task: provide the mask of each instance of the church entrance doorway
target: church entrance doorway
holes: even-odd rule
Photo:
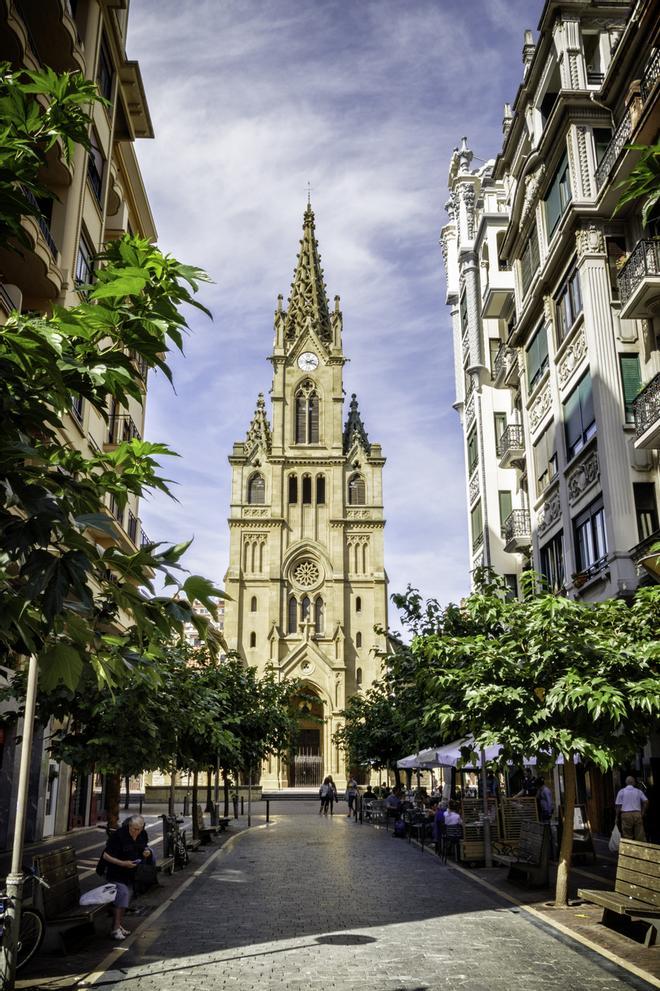
[[[299,726],[296,742],[290,753],[288,780],[289,787],[305,788],[320,787],[324,773],[322,740],[323,718],[323,704],[314,691],[306,688],[303,696],[296,697],[293,704],[297,710]]]

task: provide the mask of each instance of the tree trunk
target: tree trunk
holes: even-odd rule
[[[207,777],[206,800],[206,806],[205,810],[208,814],[213,812],[213,798],[212,791],[213,767],[209,766],[207,769]]]
[[[562,835],[557,873],[555,900],[555,905],[562,906],[568,904],[569,880],[572,859],[574,812],[576,796],[576,777],[575,766],[572,753],[564,755],[564,783],[565,799]]]
[[[106,805],[107,823],[109,828],[117,828],[119,824],[119,811],[121,788],[121,778],[120,774],[106,774]]]
[[[192,794],[192,806],[191,810],[192,820],[192,831],[193,839],[199,839],[199,832],[197,816],[198,794],[198,771],[196,768],[193,773]]]
[[[229,814],[229,782],[228,775],[226,769],[223,769],[222,772],[223,783],[224,803],[224,807],[223,816],[228,818]]]
[[[125,798],[124,809],[128,810],[130,805],[130,777],[126,775],[125,780]]]
[[[395,789],[399,790],[401,786],[401,777],[399,768],[395,765],[393,769],[394,776],[395,780]]]

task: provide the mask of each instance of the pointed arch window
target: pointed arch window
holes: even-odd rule
[[[293,634],[297,632],[298,626],[297,616],[298,606],[297,600],[294,596],[290,596],[288,604],[288,633]]]
[[[359,666],[356,670],[356,684],[359,689],[362,685],[362,670]]]
[[[256,596],[252,596],[251,600],[250,611],[252,612],[256,612],[257,610],[257,598]]]
[[[355,640],[356,648],[361,648],[362,646],[362,636],[361,632],[357,632]]]
[[[265,502],[265,480],[263,476],[257,473],[251,476],[248,483],[248,503],[255,505],[263,505]]]
[[[319,399],[312,382],[306,381],[297,389],[295,407],[296,412],[295,427],[295,440],[297,444],[319,444]]]
[[[250,641],[249,639],[250,648],[252,648],[256,647],[256,634],[257,633],[254,632],[250,633]]]
[[[304,474],[302,480],[302,504],[312,504],[312,479],[310,475]]]
[[[366,502],[366,487],[364,479],[359,474],[355,474],[349,479],[348,490],[348,500],[350,505],[364,505]]]
[[[315,602],[315,614],[314,612],[316,634],[323,634],[324,630],[324,603],[322,597],[319,596]]]
[[[288,500],[289,504],[295,504],[298,500],[298,480],[296,474],[290,474],[288,480]]]
[[[316,501],[317,505],[325,505],[325,476],[321,474],[317,476],[316,481]]]
[[[355,604],[355,608],[356,612],[361,612],[362,608],[362,601],[360,596],[357,596],[356,599]]]
[[[308,596],[305,596],[302,601],[301,606],[302,618],[303,622],[309,618],[310,608],[310,600]]]

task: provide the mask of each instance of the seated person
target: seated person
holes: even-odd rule
[[[457,802],[451,801],[447,810],[444,815],[444,823],[445,827],[462,825],[462,819],[458,811],[458,807]]]
[[[373,791],[371,785],[368,785],[363,795],[363,803],[371,802],[377,798]]]
[[[398,817],[401,811],[402,805],[401,800],[395,790],[392,793],[388,795],[384,802],[384,806],[387,812],[388,817]]]

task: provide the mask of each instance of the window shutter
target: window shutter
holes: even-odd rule
[[[298,500],[298,481],[296,475],[289,475],[289,495],[288,500],[290,504],[295,504]]]
[[[593,405],[592,382],[590,373],[587,373],[580,383],[579,387],[581,420],[583,440],[586,440],[586,434],[590,426],[594,423],[595,415]]]
[[[582,432],[580,411],[579,386],[570,395],[564,404],[564,424],[567,453],[569,460],[574,452],[574,450],[581,437]]]
[[[304,475],[302,481],[302,504],[311,504],[312,500],[312,480],[310,475]]]
[[[638,354],[619,354],[625,413],[625,419],[628,424],[634,422],[633,401],[641,388],[641,378],[639,358]]]
[[[512,510],[512,495],[511,491],[505,490],[500,490],[498,493],[500,518],[500,524],[502,528],[506,520],[511,514]]]
[[[322,475],[318,475],[316,481],[316,501],[319,506],[325,504],[325,477]]]

